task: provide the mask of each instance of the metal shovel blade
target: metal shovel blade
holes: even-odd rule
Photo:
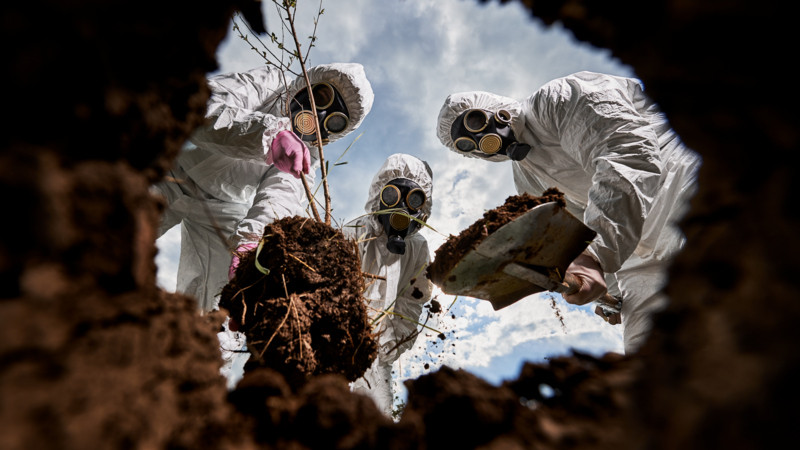
[[[496,311],[525,297],[549,288],[504,272],[505,266],[513,262],[537,271],[560,283],[568,266],[589,244],[597,234],[555,202],[549,202],[535,207],[498,229],[470,251],[439,280],[433,280],[446,294],[467,296],[490,301]]]

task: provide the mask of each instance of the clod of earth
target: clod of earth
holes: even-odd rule
[[[363,297],[364,283],[360,267],[360,258],[355,243],[330,226],[312,219],[296,216],[277,220],[265,228],[261,251],[253,250],[244,255],[233,279],[222,290],[220,304],[240,325],[246,336],[251,357],[245,370],[261,367],[268,367],[282,374],[293,388],[303,385],[310,376],[338,373],[351,382],[360,377],[372,363],[377,353],[377,343],[373,337]],[[269,272],[264,274],[256,265],[256,260]]]
[[[483,240],[502,226],[520,216],[534,207],[546,203],[555,202],[562,206],[565,206],[564,194],[555,188],[550,188],[540,196],[533,196],[525,193],[508,197],[503,205],[488,211],[481,218],[457,235],[451,235],[435,252],[434,260],[427,269],[427,277],[433,281],[440,280],[471,250],[477,247]]]

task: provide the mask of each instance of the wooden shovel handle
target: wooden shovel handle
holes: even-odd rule
[[[619,313],[622,307],[622,300],[614,297],[606,293],[595,301],[602,306],[604,310]],[[564,282],[562,283],[565,289],[560,293],[569,295],[575,293],[580,290],[582,283],[579,278],[571,274],[566,274],[564,278]]]

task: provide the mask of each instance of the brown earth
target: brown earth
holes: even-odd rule
[[[444,443],[487,448],[597,448],[636,449],[779,448],[794,439],[800,370],[800,308],[795,256],[800,253],[797,183],[790,157],[799,151],[797,96],[785,47],[794,40],[794,15],[779,2],[600,2],[588,0],[526,0],[522,2],[545,24],[561,23],[581,40],[612,51],[613,56],[632,66],[685,142],[703,156],[698,192],[682,225],[688,243],[669,271],[670,307],[656,318],[653,334],[639,353],[628,357],[566,356],[526,367],[518,378],[495,388],[465,372],[445,368],[408,383],[409,401],[400,423],[388,423],[365,398],[350,394],[344,376],[315,376],[295,393],[269,368],[250,371],[229,396],[219,369],[221,361],[215,336],[221,316],[196,317],[193,300],[155,288],[155,234],[159,208],[147,193],[147,185],[163,176],[191,129],[200,122],[207,97],[205,74],[215,69],[214,52],[226,31],[234,2],[139,2],[15,2],[4,6],[0,31],[7,48],[2,81],[7,109],[0,144],[0,185],[6,202],[0,251],[0,448],[315,448],[428,448]]]
[[[556,187],[544,191],[541,196],[535,196],[525,193],[518,195],[509,196],[502,205],[485,212],[483,216],[458,234],[449,236],[443,244],[435,250],[434,258],[427,270],[427,277],[436,283],[444,278],[457,263],[471,250],[475,248],[487,237],[504,225],[518,217],[534,207],[544,203],[555,202],[563,207],[567,206],[563,194]]]
[[[340,232],[321,222],[302,217],[290,217],[276,221],[265,228],[260,254],[255,248],[243,256],[234,276],[222,290],[220,303],[239,324],[239,329],[246,334],[250,355],[246,370],[259,366],[269,367],[281,373],[296,390],[312,376],[327,374],[340,374],[350,381],[358,379],[374,361],[377,353],[377,344],[371,333],[371,326],[362,294],[364,286],[357,246]],[[256,257],[266,271],[266,275],[255,264]]]

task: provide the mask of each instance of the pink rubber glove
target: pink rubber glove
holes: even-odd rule
[[[301,139],[294,132],[285,130],[278,133],[272,142],[266,160],[267,164],[271,164],[283,172],[291,174],[297,178],[304,174],[309,173],[310,167],[310,153],[308,149]]]
[[[566,273],[574,275],[581,283],[580,289],[575,293],[570,295],[566,293],[563,297],[569,304],[582,305],[598,299],[604,295],[607,291],[607,287],[603,275],[603,271],[597,261],[589,255],[582,253],[568,266]]]
[[[233,252],[232,260],[229,269],[229,280],[233,278],[236,270],[240,262],[240,258],[245,254],[258,246],[258,243],[246,243],[239,246],[235,252]]]

